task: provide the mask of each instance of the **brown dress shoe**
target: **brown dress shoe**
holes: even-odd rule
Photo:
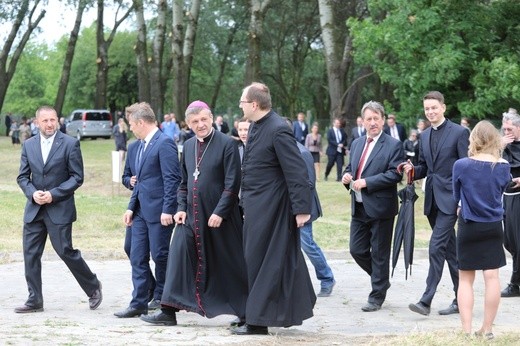
[[[42,306],[38,307],[33,306],[23,305],[24,306],[17,307],[14,309],[15,313],[26,313],[41,312],[44,310]]]

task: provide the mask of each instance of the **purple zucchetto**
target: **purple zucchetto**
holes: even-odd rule
[[[197,108],[211,110],[209,106],[204,102],[199,100],[195,100],[197,101],[194,101],[188,105],[187,110],[191,108]]]

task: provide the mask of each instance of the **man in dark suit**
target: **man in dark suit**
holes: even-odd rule
[[[22,149],[20,169],[17,181],[27,198],[24,215],[23,246],[25,274],[29,292],[29,297],[23,306],[15,308],[15,312],[19,313],[38,312],[43,311],[43,301],[41,271],[41,259],[48,234],[54,249],[70,270],[83,290],[89,298],[90,309],[96,309],[102,301],[101,283],[82,258],[80,251],[72,247],[72,224],[76,219],[76,211],[74,199],[74,191],[81,186],[84,178],[83,163],[79,142],[75,139],[60,132],[57,113],[51,106],[41,106],[36,113],[36,120],[38,124],[40,133],[26,140]]]
[[[227,134],[229,131],[229,127],[226,121],[224,121],[223,117],[219,115],[220,116],[216,116],[215,121],[213,124],[213,127],[219,131],[225,134]]]
[[[297,114],[297,120],[292,123],[292,128],[294,136],[297,141],[303,145],[305,144],[305,140],[309,132],[309,128],[307,124],[306,122],[305,124],[305,114],[301,112]]]
[[[402,143],[383,132],[385,117],[384,108],[379,102],[369,101],[363,107],[361,112],[367,135],[359,138],[352,143],[350,154],[350,161],[345,170],[342,181],[351,194],[352,212],[352,218],[350,228],[350,252],[356,262],[371,278],[372,290],[368,297],[368,301],[361,309],[366,312],[372,312],[380,309],[386,297],[386,293],[390,285],[389,278],[391,243],[394,219],[398,211],[397,184],[402,178],[397,171],[397,166],[402,162],[403,152]]]
[[[427,316],[430,312],[430,306],[441,278],[445,261],[447,262],[454,288],[455,298],[447,309],[440,310],[438,314],[445,315],[458,313],[458,307],[456,298],[459,278],[456,250],[456,239],[454,226],[457,220],[457,202],[453,199],[452,178],[452,170],[454,162],[461,158],[467,157],[469,142],[469,131],[445,118],[444,113],[446,109],[443,95],[437,91],[430,91],[423,98],[424,113],[432,125],[421,134],[419,163],[415,167],[415,180],[427,177],[425,191],[424,212],[432,228],[432,233],[429,244],[429,259],[430,263],[425,292],[418,303],[408,305],[411,311]],[[406,174],[413,168],[409,162],[404,168]]]
[[[139,140],[129,143],[124,170],[122,177],[122,184],[128,189],[132,191],[137,181],[136,170],[137,160],[136,160],[140,142]],[[148,266],[148,274],[150,278],[149,299],[150,302],[147,309],[151,310],[156,309],[160,307],[160,302],[154,300],[155,278],[150,268]],[[131,226],[126,226],[126,229],[124,245],[124,250],[130,260],[132,232]],[[126,109],[127,117],[130,111]]]
[[[361,116],[356,117],[356,127],[353,127],[351,131],[351,136],[349,142],[348,140],[348,145],[347,149],[350,150],[351,145],[354,140],[361,137],[366,135],[366,131],[363,125],[363,120]]]
[[[345,133],[341,127],[340,128],[341,123],[339,119],[334,119],[333,127],[328,130],[327,134],[328,146],[326,150],[326,153],[328,157],[328,162],[326,167],[325,176],[326,181],[332,168],[336,163],[337,172],[337,176],[336,181],[340,181],[343,168],[346,143],[347,143],[347,137]]]
[[[399,123],[396,122],[396,116],[393,114],[389,114],[388,117],[387,122],[384,128],[384,132],[393,137],[403,142],[407,139],[407,136],[406,131],[403,125]]]
[[[125,318],[135,317],[148,312],[148,290],[151,284],[149,274],[149,262],[150,254],[155,263],[155,269],[156,287],[154,293],[154,300],[160,300],[163,291],[169,247],[173,226],[173,215],[177,209],[176,193],[180,180],[180,172],[177,148],[172,138],[168,137],[157,128],[155,115],[149,104],[143,102],[128,107],[130,129],[141,142],[136,155],[136,183],[127,210],[124,215],[124,221],[127,226],[132,226],[130,257],[132,268],[132,279],[134,288],[131,301],[127,309],[115,313],[116,317]]]

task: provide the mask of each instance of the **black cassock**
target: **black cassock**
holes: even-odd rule
[[[240,162],[237,145],[234,140],[219,131],[215,131],[201,142],[194,137],[185,142],[181,162],[182,179],[178,192],[178,211],[187,211],[186,225],[177,225],[170,246],[165,286],[160,304],[196,313],[210,318],[223,314],[235,315],[244,319],[247,296],[247,283],[246,270],[243,252],[242,220],[238,209],[238,193],[240,186]],[[219,228],[209,228],[208,219],[213,213],[224,219]],[[198,176],[195,180],[196,160],[200,163]]]
[[[246,323],[253,325],[282,327],[301,325],[303,320],[312,317],[316,298],[305,261],[301,251],[300,234],[295,221],[295,214],[311,214],[311,194],[306,167],[291,131],[286,122],[278,115],[272,111],[260,120],[251,124],[242,164],[242,180],[241,201],[244,212],[244,250],[248,273],[249,296],[246,308]]]

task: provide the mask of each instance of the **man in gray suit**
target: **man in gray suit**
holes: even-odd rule
[[[390,286],[389,277],[391,243],[394,219],[398,212],[397,183],[403,178],[397,171],[397,167],[401,162],[404,154],[402,143],[383,132],[383,128],[385,121],[385,114],[383,106],[379,103],[374,101],[368,101],[362,108],[361,112],[366,135],[354,140],[351,146],[350,161],[343,174],[342,182],[351,193],[352,215],[350,230],[350,252],[356,262],[371,278],[372,290],[368,297],[368,301],[361,309],[366,312],[372,312],[380,309],[386,297],[386,292]]]
[[[65,263],[89,298],[90,309],[94,310],[99,306],[102,300],[101,283],[83,259],[79,250],[73,248],[71,236],[72,224],[76,219],[76,211],[74,199],[74,191],[82,185],[84,177],[82,156],[79,143],[76,139],[60,132],[57,113],[51,106],[41,106],[36,113],[36,119],[40,133],[26,140],[22,149],[20,169],[17,181],[27,198],[24,216],[23,241],[23,249],[25,269],[25,275],[28,287],[29,297],[24,305],[16,308],[15,313],[43,312],[43,301],[41,271],[41,258],[48,234],[52,245],[58,255]]]

